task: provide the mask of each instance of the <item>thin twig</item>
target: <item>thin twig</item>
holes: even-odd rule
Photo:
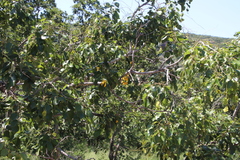
[[[239,112],[240,106],[240,102],[239,102],[237,107],[236,107],[232,116],[232,120],[233,119],[236,117],[238,110]]]
[[[169,56],[161,65],[160,68],[164,68],[163,67],[167,61],[173,57],[173,55]]]
[[[212,103],[212,109],[213,109],[217,106],[220,101],[220,99],[221,101],[223,97],[224,99],[224,95],[223,95],[219,97],[216,101]]]
[[[172,80],[171,79],[169,75],[169,69],[166,69],[166,77],[167,85],[170,83],[168,82]]]
[[[154,71],[141,72],[132,70],[128,71],[133,74],[143,75],[156,74],[154,73],[164,72],[167,70],[163,68],[159,68],[161,69],[153,70]]]
[[[27,38],[23,40],[18,46],[20,48],[27,42],[28,38]]]
[[[137,8],[132,15],[131,20],[135,17],[136,14],[139,10],[141,8],[149,3],[148,1],[139,6]]]
[[[183,58],[182,56],[181,58],[180,58],[175,62],[166,66],[166,68],[172,67],[173,66],[179,63]]]

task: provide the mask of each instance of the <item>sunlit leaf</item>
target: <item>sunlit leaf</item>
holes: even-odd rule
[[[226,106],[223,110],[224,112],[228,112],[229,110],[228,106],[227,108]]]

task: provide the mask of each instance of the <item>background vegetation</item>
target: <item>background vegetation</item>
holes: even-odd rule
[[[240,59],[239,33],[236,33],[236,38],[229,42],[226,47],[216,47],[205,41],[193,41],[181,32],[182,11],[189,9],[192,0],[166,0],[159,6],[155,0],[141,0],[135,12],[124,23],[119,17],[120,5],[116,0],[111,3],[100,4],[98,0],[74,0],[73,15],[68,15],[57,8],[54,0],[18,0],[14,1],[2,0],[0,4],[0,70],[0,117],[1,121],[0,138],[0,154],[2,158],[29,159],[70,159],[103,158],[112,160],[121,159],[139,159],[148,157],[162,159],[237,159],[239,155],[240,128],[239,113],[240,104],[239,100],[240,92],[239,82],[240,74]],[[96,157],[87,157],[86,152],[90,153],[94,152],[99,153]]]
[[[225,48],[229,46],[227,45],[234,39],[230,38],[218,37],[207,35],[200,35],[189,33],[186,34],[186,35],[190,41],[193,41],[195,43],[199,41],[208,42],[215,47],[221,48]]]

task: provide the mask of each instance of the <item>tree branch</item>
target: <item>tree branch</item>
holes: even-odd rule
[[[80,158],[76,158],[70,155],[65,152],[60,148],[57,148],[58,151],[62,154],[69,158],[74,160],[78,160]]]
[[[87,86],[97,85],[101,85],[102,82],[81,82],[83,83],[75,84],[72,83],[67,86],[71,87],[74,87]]]
[[[141,5],[139,5],[132,15],[131,20],[135,17],[136,14],[139,10],[141,8],[149,3],[149,1],[146,2]]]
[[[166,68],[172,67],[173,66],[179,63],[183,58],[182,56],[181,58],[180,58],[175,62],[171,64],[166,66]]]
[[[239,112],[240,106],[240,102],[239,102],[237,107],[236,107],[232,116],[232,120],[233,119],[236,117],[238,110]]]
[[[140,50],[132,50],[128,51],[128,53],[123,55],[123,57],[127,57],[132,55],[129,54],[134,53],[135,53],[139,51]],[[107,62],[109,64],[111,64],[116,62],[122,59],[122,57],[118,57],[120,58],[117,58]]]
[[[167,62],[166,61],[170,59],[172,56],[169,57],[169,58],[165,60],[161,66],[161,68],[156,70],[144,72],[141,72],[133,70],[133,66],[123,75],[129,74],[146,75],[154,74],[156,73],[163,72],[167,72],[167,77],[169,81],[170,78],[169,75],[175,76],[176,78],[176,76],[170,73],[168,73],[169,72],[168,69],[169,68],[179,63],[183,58],[183,57],[180,58],[175,62],[166,66],[163,69],[163,64]],[[74,87],[72,86],[76,87],[85,86],[100,85],[103,83],[101,82],[83,82],[79,84],[76,84],[78,85],[72,83],[72,84],[69,85],[69,87]],[[117,58],[113,60],[108,62],[109,63],[113,63],[121,59],[122,58]],[[133,55],[129,55],[127,54],[131,53],[130,51],[129,53],[124,55],[125,56],[135,56]],[[139,50],[134,50],[133,52],[137,52]]]
[[[169,113],[172,111],[160,111],[151,109],[141,106],[137,106],[137,103],[141,102],[143,100],[140,100],[133,102],[128,101],[119,96],[112,90],[111,91],[111,92],[114,96],[120,100],[132,105],[138,109],[142,109],[147,110],[153,112],[162,112]]]
[[[166,69],[161,68],[153,71],[141,72],[132,70],[128,71],[132,74],[145,75],[153,74],[161,72],[164,72]]]
[[[164,61],[161,65],[160,68],[164,68],[163,67],[167,61],[173,57],[173,55],[170,56],[166,59]]]

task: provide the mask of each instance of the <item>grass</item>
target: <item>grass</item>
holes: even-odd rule
[[[91,150],[88,151],[83,154],[82,154],[85,160],[90,160],[88,159],[95,160],[109,160],[108,156],[108,152],[103,151],[99,151],[96,153],[95,151]],[[135,152],[127,152],[122,155],[126,157],[120,159],[122,159],[129,160],[127,159],[136,160],[158,160],[157,156],[155,155],[139,155],[139,153]],[[79,155],[77,151],[75,151],[74,150],[73,155]]]

